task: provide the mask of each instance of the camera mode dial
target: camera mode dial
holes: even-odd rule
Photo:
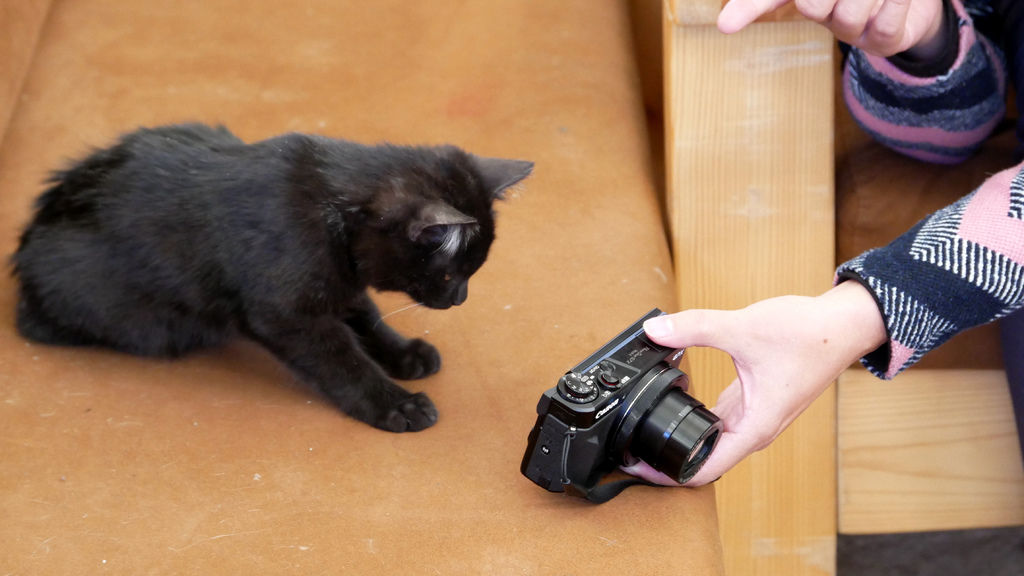
[[[575,373],[570,372],[562,378],[559,390],[564,398],[572,402],[579,403],[585,403],[596,399],[598,392],[597,388],[591,381],[585,380]]]

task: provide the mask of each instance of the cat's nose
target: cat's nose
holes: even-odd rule
[[[463,282],[458,284],[453,292],[452,299],[452,303],[457,306],[463,304],[467,298],[468,294],[468,282]]]

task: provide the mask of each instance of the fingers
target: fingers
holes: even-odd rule
[[[795,4],[798,11],[804,16],[813,21],[824,24],[830,21],[837,2],[836,0],[795,0]],[[865,0],[856,0],[860,2]]]
[[[760,447],[758,441],[752,437],[749,441],[732,430],[743,428],[742,387],[737,379],[721,393],[717,405],[712,411],[721,418],[725,426],[725,431],[720,437],[704,466],[685,486],[698,486],[712,482],[721,476],[745,457]],[[639,477],[656,484],[668,486],[680,486],[672,478],[658,471],[642,460],[632,465],[621,469],[627,473]],[[724,455],[717,455],[724,449]]]
[[[724,423],[724,431],[704,465],[692,479],[685,484],[689,486],[700,486],[714,481],[748,455],[758,449],[758,440],[750,435],[748,430],[744,436],[745,428],[744,423],[745,411],[743,405],[743,390],[738,378],[720,394],[716,405],[712,410]]]
[[[679,486],[679,484],[666,475],[658,471],[642,460],[638,460],[636,463],[630,466],[621,466],[620,469],[628,474],[638,477],[658,485],[667,486]]]
[[[911,36],[920,35],[916,21],[909,24],[914,30],[908,30],[908,19],[911,15],[911,5],[914,0],[730,0],[718,16],[718,27],[720,31],[729,34],[739,31],[760,17],[792,1],[797,9],[804,17],[826,26],[840,40],[877,54],[888,56],[905,50],[918,40]]]
[[[700,486],[713,482],[735,466],[741,461],[759,448],[758,444],[751,435],[745,435],[740,432],[732,432],[728,430],[722,433],[715,448],[708,457],[704,465],[691,480],[687,482],[685,486]]]
[[[719,396],[716,405],[710,410],[722,420],[726,427],[730,429],[737,424],[743,415],[743,389],[740,382],[737,378],[731,385],[725,388]]]
[[[885,0],[872,22],[865,38],[865,49],[872,50],[882,54],[889,55],[903,51],[909,46],[904,46],[907,33],[907,20],[910,8],[911,0]]]
[[[653,341],[664,346],[679,348],[685,348],[691,346],[707,346],[722,349],[730,343],[729,336],[731,332],[733,312],[716,310],[686,310],[675,314],[659,316],[646,321],[643,326],[647,334]]]
[[[738,433],[726,431],[721,436],[715,448],[703,466],[694,477],[684,485],[691,487],[701,486],[715,481],[746,457],[758,449],[755,443],[748,438]],[[624,472],[656,484],[667,486],[680,486],[672,478],[656,470],[646,462],[638,461],[634,465],[620,467]]]
[[[877,4],[876,0],[840,0],[833,11],[830,28],[838,40],[852,44],[856,44],[865,31]]]
[[[729,34],[739,31],[761,16],[770,12],[790,2],[792,0],[731,0],[720,12],[717,23],[719,30],[724,33]]]

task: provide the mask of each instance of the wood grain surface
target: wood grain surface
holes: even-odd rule
[[[680,307],[735,309],[767,297],[788,294],[817,294],[829,288],[834,266],[833,45],[827,30],[807,22],[756,23],[739,35],[724,36],[711,26],[679,26],[666,19],[666,152],[669,214]],[[769,448],[747,459],[716,483],[727,575],[834,574],[836,522],[835,443],[835,396],[831,388]],[[697,396],[710,405],[736,375],[730,358],[721,352],[693,349],[691,359]]]
[[[1024,470],[1005,373],[1001,370],[909,370],[890,382],[880,380],[861,369],[851,369],[840,378],[838,423],[839,445],[839,530],[845,534],[889,533],[1024,525]]]

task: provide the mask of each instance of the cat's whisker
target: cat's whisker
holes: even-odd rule
[[[412,308],[417,307],[423,305],[417,301],[413,303],[405,306],[396,310],[390,312],[380,317],[374,324],[373,328],[376,329],[379,324],[384,320],[389,317]]]

